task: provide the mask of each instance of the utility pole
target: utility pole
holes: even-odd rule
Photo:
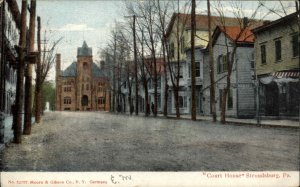
[[[37,37],[38,53],[37,66],[36,79],[35,96],[36,99],[35,104],[35,117],[36,123],[40,123],[41,117],[41,87],[42,89],[41,80],[42,73],[41,70],[41,32],[40,34],[41,26],[41,20],[39,16],[37,18]]]
[[[300,51],[300,42],[299,44],[300,40],[300,0],[296,0],[295,4],[296,3],[297,20],[298,28],[298,60],[299,66],[298,66],[300,69],[300,55],[299,57]],[[299,98],[298,104],[299,108],[299,117],[298,115],[299,125],[300,123],[300,96]],[[300,81],[300,76],[299,78],[299,83]]]
[[[14,143],[18,143],[17,144],[21,143],[22,125],[22,119],[23,99],[23,94],[24,88],[23,84],[24,72],[25,57],[26,43],[26,24],[27,4],[27,0],[22,0],[21,22],[20,24],[21,26],[20,37],[18,49],[19,55],[19,61],[18,68],[17,81],[16,100],[17,114],[15,126],[14,131]]]
[[[196,4],[195,0],[192,0],[191,20],[191,70],[192,68],[191,77],[191,91],[192,91],[191,95],[192,99],[191,118],[192,120],[196,120],[196,105],[197,101],[196,94],[196,88],[195,79],[196,75],[195,60],[195,32],[196,28],[195,13]]]
[[[24,112],[25,112],[24,117],[24,125],[23,134],[27,135],[31,134],[31,126],[32,120],[31,122],[32,114],[32,74],[33,64],[28,62],[26,72],[25,89],[25,93]],[[30,10],[30,14],[29,33],[29,52],[34,52],[35,29],[36,6],[36,0],[31,0],[30,7],[29,12]]]
[[[211,110],[214,123],[215,121],[216,123],[216,112],[215,95],[215,86],[214,69],[214,63],[213,56],[212,41],[211,24],[210,6],[210,0],[207,0],[208,19],[208,23],[209,39],[209,57],[210,75],[211,84],[210,91],[210,98]]]

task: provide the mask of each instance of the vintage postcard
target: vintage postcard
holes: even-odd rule
[[[75,186],[79,187],[120,186],[166,187],[171,186],[299,186],[300,68],[299,48],[300,6],[298,1],[180,0],[0,0],[0,152],[1,186],[6,187],[56,187]]]

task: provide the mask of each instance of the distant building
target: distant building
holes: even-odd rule
[[[271,116],[299,116],[300,81],[299,80],[300,76],[299,65],[299,28],[297,22],[297,13],[294,13],[277,20],[270,22],[260,27],[253,29],[256,38],[255,43],[255,52],[256,72],[260,83],[259,92],[260,111],[262,115]]]
[[[191,48],[190,44],[191,44],[190,38],[191,34],[191,14],[174,13],[168,25],[166,33],[167,40],[168,46],[168,50],[171,63],[171,67],[173,71],[177,69],[176,66],[178,59],[178,53],[179,55],[179,69],[180,67],[179,76],[179,101],[180,113],[188,114],[191,110],[191,100],[190,96],[191,84],[190,74],[191,70],[191,64],[186,62],[189,61],[186,51]],[[201,48],[205,48],[208,43],[208,16],[197,14],[195,20],[196,18],[196,29],[195,46]],[[211,16],[212,25],[212,29],[215,29],[218,25],[233,26],[239,26],[241,21],[236,18],[226,17],[222,18],[217,16]],[[168,78],[169,92],[168,109],[168,113],[175,113],[176,109],[175,108],[174,90],[169,73]],[[200,91],[202,88],[202,83],[201,66],[200,59],[197,60],[196,65],[197,70],[196,83],[197,95],[199,99],[201,92]],[[255,26],[261,24],[258,20],[252,20]],[[203,113],[202,109],[199,108],[198,113],[199,114]],[[201,100],[197,101],[197,105],[201,105]],[[179,40],[179,47],[177,40]]]
[[[6,132],[10,132],[12,118],[11,107],[15,101],[16,94],[17,74],[17,62],[18,54],[14,47],[14,46],[19,44],[19,38],[20,28],[19,24],[20,16],[20,12],[16,0],[5,0],[0,3],[0,143],[4,143],[4,141],[8,141],[7,134],[4,135],[4,128]]]
[[[61,58],[60,54],[57,54],[56,59],[56,110],[87,111],[93,110],[94,111],[109,111],[110,107],[109,85],[109,81],[103,69],[101,69],[93,62],[92,49],[87,44],[84,40],[82,47],[79,47],[77,51],[77,61],[73,63],[63,71],[60,70],[61,64]]]

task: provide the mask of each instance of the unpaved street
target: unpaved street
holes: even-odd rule
[[[266,128],[247,126],[213,124],[205,121],[201,122],[197,121],[149,118],[91,112],[51,112],[46,114],[42,124],[33,126],[32,136],[24,136],[22,145],[10,144],[2,154],[2,170],[7,171],[133,171],[184,171],[207,170],[214,171],[237,170],[299,170],[299,129],[277,128]]]

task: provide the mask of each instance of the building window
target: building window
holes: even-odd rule
[[[86,84],[86,90],[89,90],[89,84]]]
[[[157,95],[158,99],[157,101],[158,107],[159,109],[161,106],[161,96],[159,94]]]
[[[183,78],[183,66],[179,65],[179,78]],[[176,63],[175,66],[174,70],[176,70],[174,72],[177,78],[178,67]]]
[[[232,109],[233,107],[233,102],[232,89],[229,89],[227,95],[227,109]],[[219,92],[219,108],[221,111],[222,103],[222,95],[223,97],[224,90],[220,89]]]
[[[157,88],[161,88],[161,76],[158,76],[157,79]]]
[[[281,40],[276,40],[275,43],[275,55],[276,61],[280,61],[281,59]]]
[[[228,109],[232,109],[233,107],[233,100],[232,93],[232,89],[229,89],[227,95],[227,101],[228,99],[227,103],[227,107]]]
[[[195,62],[196,68],[195,67],[196,71],[196,77],[200,77],[200,62]]]
[[[152,80],[151,77],[148,81],[148,89],[152,89]]]
[[[169,49],[170,57],[173,58],[174,58],[175,51],[173,50],[175,50],[174,47],[174,43],[171,43]]]
[[[186,108],[187,106],[187,97],[185,96],[178,96],[179,102],[179,108]],[[175,105],[176,108],[176,103],[174,103]]]
[[[64,88],[64,92],[71,92],[72,91],[70,86],[65,86]]]
[[[102,86],[98,86],[98,91],[100,92],[104,92],[104,88]]]
[[[179,96],[178,101],[179,99],[179,108],[183,108],[184,105],[183,102],[184,104],[184,100],[183,96]],[[176,105],[175,106],[176,108]]]
[[[219,89],[219,110],[221,110],[222,104],[222,100],[223,90],[221,89]]]
[[[250,58],[251,65],[251,69],[254,69],[255,58],[254,53],[253,51],[251,54],[251,60]]]
[[[100,105],[105,104],[105,98],[103,97],[99,97],[98,100],[98,104]]]
[[[71,98],[69,97],[64,97],[64,104],[71,104]]]
[[[218,73],[222,73],[227,71],[228,67],[228,58],[230,54],[229,52],[227,55],[220,55],[219,54],[217,67]],[[200,70],[200,67],[199,68]]]
[[[184,53],[185,45],[185,39],[186,38],[182,37],[180,43],[181,41],[181,53]]]
[[[262,45],[260,46],[261,50],[261,62],[262,64],[266,64],[266,45]]]
[[[292,47],[293,57],[295,57],[299,55],[299,44],[298,37],[298,33],[293,35],[292,36]]]

